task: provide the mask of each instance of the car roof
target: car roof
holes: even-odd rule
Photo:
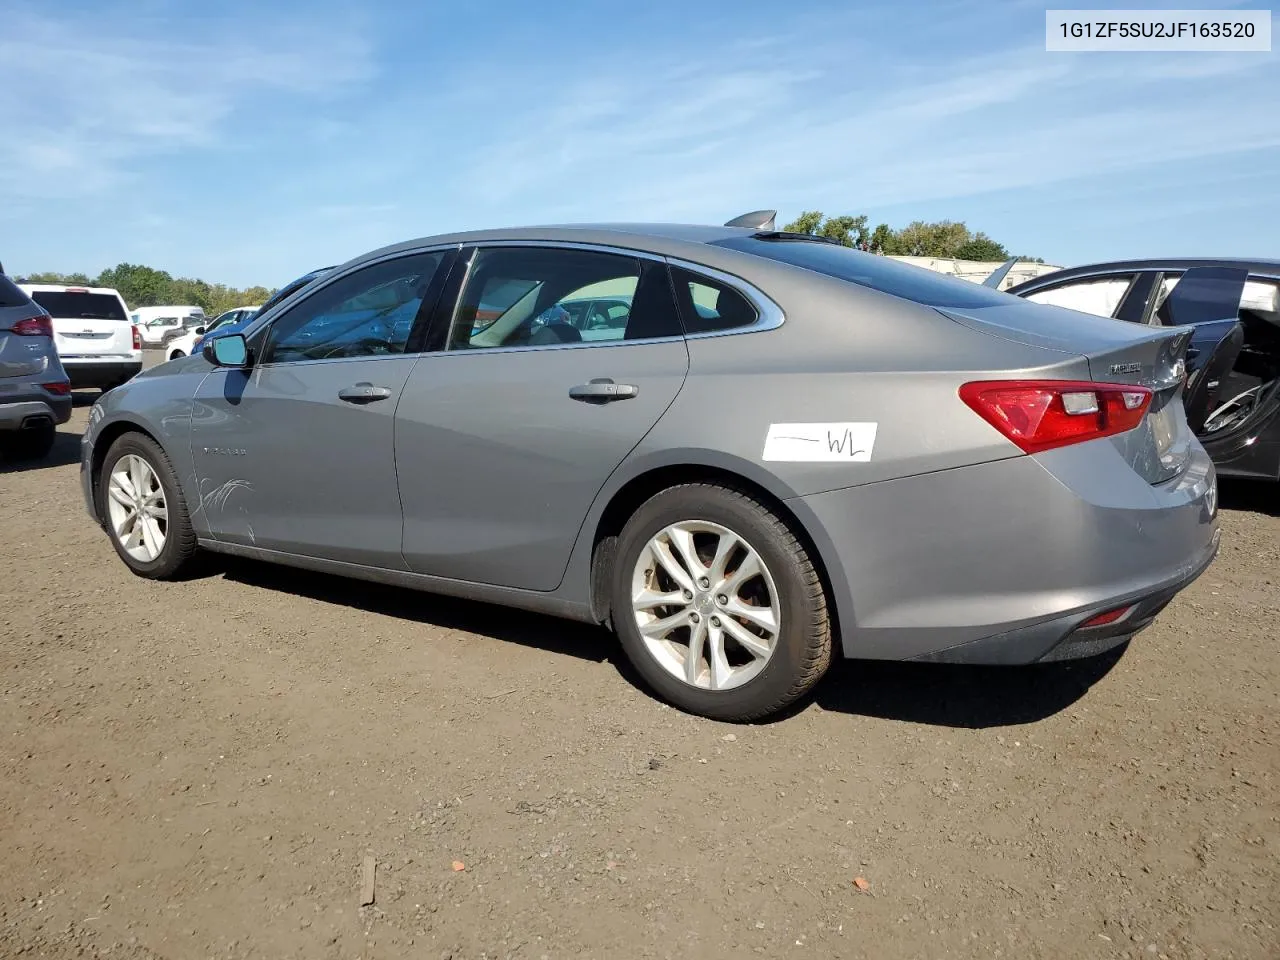
[[[28,292],[84,292],[92,294],[101,294],[119,296],[118,291],[113,288],[97,287],[72,284],[68,285],[60,284],[25,284],[18,284],[21,289]]]
[[[355,258],[350,264],[424,246],[461,244],[510,240],[544,241],[621,246],[659,254],[677,255],[681,252],[689,252],[691,246],[709,244],[734,237],[747,237],[759,232],[755,229],[679,223],[605,222],[599,223],[540,225],[449,233],[422,237],[386,246]]]
[[[1079,265],[1043,274],[1010,287],[1008,292],[1016,294],[1018,290],[1041,286],[1049,282],[1055,282],[1098,274],[1124,272],[1124,271],[1177,270],[1181,271],[1198,267],[1241,267],[1251,272],[1280,275],[1280,259],[1215,257],[1168,257],[1111,261]]]

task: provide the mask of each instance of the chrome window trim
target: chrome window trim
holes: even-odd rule
[[[463,244],[476,249],[521,247],[578,250],[623,256],[677,267],[721,283],[745,297],[757,310],[757,321],[749,325],[718,331],[709,331],[676,336],[627,340],[623,339],[504,347],[485,347],[474,349],[449,349],[447,338],[444,350],[426,352],[422,355],[480,355],[500,353],[629,346],[657,343],[666,343],[752,333],[778,329],[785,321],[785,315],[780,306],[756,287],[741,278],[696,262],[628,247],[578,241],[493,239]],[[449,332],[453,329],[456,313],[475,263],[474,257],[468,261],[454,313],[450,316]]]

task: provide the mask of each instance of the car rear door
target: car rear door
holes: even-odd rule
[[[1190,326],[1193,333],[1186,355],[1187,382],[1184,400],[1188,422],[1193,431],[1200,433],[1219,395],[1221,382],[1231,370],[1239,355],[1244,341],[1244,329],[1238,318],[1240,305],[1248,273],[1244,268],[1225,266],[1189,268],[1176,282],[1164,302],[1157,307],[1157,316],[1170,326]]]
[[[586,250],[552,245],[484,245],[464,251],[457,272],[464,275],[454,309],[440,311],[431,346],[411,372],[396,418],[396,466],[404,515],[403,551],[410,570],[456,580],[543,591],[557,588],[585,516],[604,482],[670,406],[684,383],[690,362],[664,261],[623,251]],[[624,294],[633,306],[609,339],[586,340],[572,322],[533,322],[552,307],[599,293]]]
[[[132,326],[128,314],[118,296],[108,293],[94,292],[84,288],[69,288],[64,291],[31,291],[31,298],[52,316],[55,346],[62,360],[120,358],[127,359],[132,355]]]

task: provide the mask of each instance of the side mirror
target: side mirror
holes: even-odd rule
[[[248,366],[249,352],[245,338],[239,334],[229,334],[208,341],[203,345],[202,352],[204,357],[216,366],[234,368],[243,368]]]
[[[205,334],[206,330],[205,326],[196,326],[193,331],[196,335],[200,335]]]

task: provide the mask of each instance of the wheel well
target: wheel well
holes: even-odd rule
[[[699,465],[677,465],[655,469],[632,479],[616,492],[603,512],[597,525],[592,547],[591,596],[592,613],[599,623],[610,617],[609,587],[617,540],[626,523],[641,505],[656,494],[675,486],[692,483],[714,484],[737,490],[752,497],[772,511],[790,527],[804,548],[819,574],[827,598],[834,636],[839,637],[838,609],[824,561],[805,527],[783,501],[763,486],[729,470]]]
[[[119,421],[103,428],[95,442],[91,464],[91,480],[95,506],[96,509],[100,472],[108,451],[117,439],[127,433],[134,432],[142,434],[158,444],[158,440],[146,429],[130,421]]]

